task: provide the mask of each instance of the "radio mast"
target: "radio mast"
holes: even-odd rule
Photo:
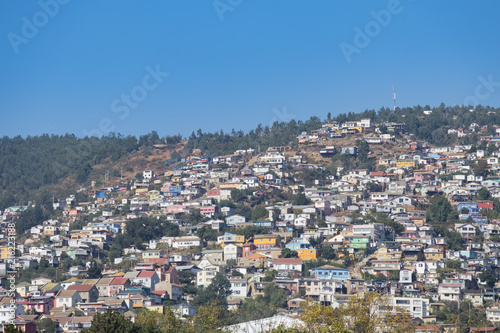
[[[397,110],[396,109],[396,90],[394,85],[393,87],[393,96],[394,104],[393,111]]]

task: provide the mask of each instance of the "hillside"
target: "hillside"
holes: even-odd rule
[[[497,126],[493,125],[500,122],[500,109],[478,106],[474,109],[462,106],[445,107],[443,104],[435,108],[418,106],[392,110],[383,107],[379,111],[369,110],[359,113],[340,114],[333,119],[329,113],[325,121],[315,116],[306,121],[275,122],[271,127],[259,125],[246,134],[241,131],[206,133],[199,129],[183,141],[181,135],[161,137],[154,131],[138,138],[132,136],[110,135],[106,137],[78,138],[74,135],[52,136],[46,135],[24,138],[18,137],[12,138],[4,137],[0,139],[0,210],[11,205],[24,203],[42,196],[58,196],[72,193],[82,187],[88,187],[93,180],[99,185],[115,185],[122,181],[134,179],[137,173],[150,168],[159,174],[173,168],[181,159],[189,156],[195,151],[203,157],[212,157],[231,154],[237,150],[251,148],[262,152],[272,146],[291,146],[290,153],[302,155],[310,163],[317,163],[325,166],[332,163],[332,159],[320,157],[318,145],[299,145],[296,138],[303,132],[308,133],[319,128],[326,122],[339,122],[352,121],[368,118],[377,123],[405,123],[406,134],[430,144],[439,146],[455,144],[478,144],[480,135],[488,135],[495,134]],[[402,153],[406,151],[401,142],[370,145],[371,157]],[[322,141],[321,148],[326,145],[343,146],[353,145],[364,135],[353,135],[342,139]],[[449,130],[474,127],[473,135],[468,135],[461,138]],[[363,166],[343,163],[348,166]]]

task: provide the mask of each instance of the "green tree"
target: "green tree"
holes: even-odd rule
[[[245,199],[246,197],[241,190],[237,189],[232,189],[231,192],[231,199],[235,202],[239,202]]]
[[[23,332],[21,328],[16,328],[14,325],[10,324],[6,324],[4,328],[4,333],[21,333]]]
[[[256,221],[264,219],[269,217],[269,214],[267,210],[264,206],[257,206],[252,213],[252,220]]]
[[[114,259],[117,258],[121,257],[122,253],[122,251],[121,247],[117,244],[116,243],[111,246],[108,254],[110,262],[113,263],[114,263]]]
[[[298,255],[297,251],[289,249],[290,248],[283,248],[281,252],[281,257],[284,258],[298,258]]]
[[[488,165],[486,161],[487,160],[480,160],[473,166],[474,175],[477,176],[487,177],[488,173],[489,173],[488,169]]]
[[[335,252],[331,246],[327,245],[322,245],[321,248],[321,257],[328,260],[333,260],[337,257],[336,256]]]
[[[494,287],[496,282],[497,282],[497,279],[493,273],[489,270],[484,270],[486,271],[481,272],[478,276],[481,281],[486,283],[489,288],[493,288]]]
[[[491,195],[489,191],[486,187],[482,187],[477,193],[477,196],[478,200],[489,200],[491,199]]]
[[[266,303],[267,304],[272,308],[284,308],[286,305],[286,301],[287,299],[285,290],[277,286],[276,283],[272,282],[272,283],[267,284],[264,289],[264,299]]]
[[[37,322],[37,331],[40,333],[51,333],[56,332],[56,330],[58,326],[57,322],[54,321],[49,318],[44,318]]]
[[[306,194],[300,193],[292,197],[292,205],[308,205],[312,203],[313,202],[304,195]]]
[[[458,212],[453,207],[445,196],[439,195],[433,200],[426,213],[428,222],[432,223],[436,223],[451,222],[458,220]]]
[[[217,273],[209,285],[205,288],[199,288],[197,296],[193,299],[192,304],[195,306],[209,305],[211,301],[216,301],[218,305],[224,309],[227,309],[227,297],[231,295],[231,285],[228,279],[221,273]]]
[[[257,235],[267,234],[268,232],[267,228],[260,226],[247,226],[243,228],[239,228],[236,230],[236,234],[240,235],[244,235],[246,240],[250,239]]]
[[[103,277],[102,276],[101,272],[102,270],[99,266],[99,264],[94,260],[93,260],[90,265],[90,266],[87,270],[87,278],[91,279],[95,279]]]
[[[357,140],[356,143],[358,155],[358,158],[361,163],[365,163],[368,162],[368,154],[370,150],[368,143],[364,140]]]
[[[111,332],[130,333],[138,333],[141,331],[141,327],[124,318],[122,315],[117,312],[113,311],[109,311],[104,313],[96,313],[93,318],[90,328],[86,328],[81,331],[83,333],[107,333]]]
[[[163,314],[155,311],[141,311],[135,321],[135,324],[142,328],[141,329],[140,333],[175,333],[182,332],[184,329],[182,322],[178,319],[170,307],[166,307]]]

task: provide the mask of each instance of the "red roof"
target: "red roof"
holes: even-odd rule
[[[373,176],[384,176],[385,174],[385,172],[381,171],[379,172],[370,172],[370,174],[368,175]]]
[[[148,277],[146,278],[150,278],[157,272],[153,271],[142,270],[138,276],[139,278]]]
[[[124,285],[128,280],[128,278],[119,277],[115,277],[111,283],[109,284],[112,285]]]
[[[274,264],[302,264],[302,259],[298,258],[278,258],[274,259]]]

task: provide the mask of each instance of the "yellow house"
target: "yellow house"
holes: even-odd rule
[[[444,259],[444,251],[443,247],[439,246],[433,246],[423,250],[424,254],[426,260],[440,260]]]
[[[155,200],[158,195],[160,195],[160,192],[157,190],[152,190],[148,192],[148,194],[150,198],[150,200]]]
[[[316,249],[297,249],[298,257],[303,260],[317,260],[317,253]]]
[[[265,249],[273,247],[278,247],[279,245],[279,236],[270,234],[266,234],[268,235],[255,235],[254,238],[254,245],[255,245],[257,249]]]
[[[415,168],[415,161],[413,160],[400,160],[396,161],[396,167],[400,168],[411,167]]]
[[[234,235],[234,243],[229,237],[229,239],[225,237],[221,236],[219,237],[221,246],[223,249],[226,245],[233,244],[242,247],[245,242],[245,236],[243,235]]]
[[[399,259],[401,259],[401,251],[388,251],[387,247],[380,247],[376,252],[376,259],[379,260]]]
[[[2,247],[0,247],[0,259],[3,259],[4,260],[9,258],[9,254],[10,252],[8,247],[6,246]]]
[[[245,242],[245,236],[243,235],[235,235],[235,245],[239,246],[243,246],[243,245]]]
[[[171,179],[173,183],[181,183],[179,182],[183,179],[182,178],[181,176],[173,176]]]

